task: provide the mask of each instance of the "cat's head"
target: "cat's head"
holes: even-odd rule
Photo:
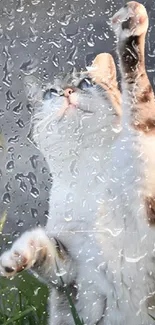
[[[32,135],[34,141],[43,153],[45,156],[45,151],[49,153],[57,149],[62,155],[63,147],[65,152],[67,147],[76,150],[82,146],[95,145],[95,139],[100,132],[100,138],[108,136],[109,128],[112,129],[113,118],[117,115],[108,98],[105,85],[104,84],[108,85],[108,77],[109,79],[109,84],[115,78],[105,74],[108,68],[107,61],[107,56],[104,55],[104,59],[102,56],[102,63],[98,67],[98,73],[95,66],[85,72],[77,73],[73,73],[63,78],[56,77],[50,84],[46,84],[32,76],[26,77],[24,82],[28,100],[30,101],[33,107],[34,111],[32,118],[32,125],[30,134]]]

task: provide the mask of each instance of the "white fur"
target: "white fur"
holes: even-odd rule
[[[124,91],[123,109],[125,117],[123,121],[123,130],[112,142],[111,114],[108,114],[108,105],[104,99],[102,105],[103,111],[94,111],[93,117],[83,121],[81,126],[82,130],[82,139],[79,132],[75,133],[75,124],[79,125],[80,115],[70,123],[67,116],[66,125],[71,125],[70,129],[66,127],[66,132],[61,134],[55,128],[51,135],[46,132],[44,137],[39,131],[37,140],[50,168],[54,173],[54,183],[51,191],[49,209],[49,216],[46,228],[47,235],[45,240],[46,246],[49,251],[49,267],[46,274],[46,278],[51,286],[53,277],[59,282],[59,276],[55,270],[53,259],[55,255],[54,246],[50,247],[53,237],[57,237],[69,250],[71,260],[67,260],[63,266],[65,270],[64,275],[65,282],[69,283],[75,279],[78,291],[78,299],[76,306],[79,316],[88,325],[150,325],[154,323],[148,315],[146,304],[147,298],[152,295],[155,289],[154,284],[154,229],[148,226],[143,199],[144,191],[147,187],[145,181],[146,171],[153,167],[152,145],[155,139],[139,135],[130,126],[130,120],[127,111],[132,100]],[[61,294],[53,287],[50,299],[50,312],[49,325],[70,325],[74,324],[65,295]],[[4,265],[12,266],[11,258],[6,262],[2,254],[1,261],[1,269],[5,274]],[[26,234],[28,240],[35,240],[34,231]],[[150,176],[148,183],[150,186],[148,191],[154,191],[154,181],[152,185]],[[19,250],[23,242],[23,236],[18,240]],[[49,107],[44,107],[43,115],[47,114]],[[126,14],[126,9],[121,9],[121,13]],[[106,112],[106,119],[102,118]],[[150,161],[148,166],[146,157]],[[26,248],[30,250],[30,245]]]

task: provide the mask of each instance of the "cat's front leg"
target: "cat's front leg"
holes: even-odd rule
[[[23,233],[20,238],[16,240],[11,249],[3,253],[0,258],[0,275],[8,277],[13,276],[17,273],[25,269],[33,269],[49,282],[62,287],[61,275],[65,283],[69,283],[74,277],[74,264],[67,250],[61,242],[57,238],[53,237],[49,237],[43,228],[37,228],[30,231]]]

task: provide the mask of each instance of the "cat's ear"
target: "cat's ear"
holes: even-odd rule
[[[32,102],[36,102],[41,100],[42,96],[43,86],[41,81],[35,77],[33,76],[26,76],[24,79],[24,89],[28,100]]]
[[[101,53],[97,55],[93,61],[91,67],[89,67],[88,71],[91,77],[94,78],[95,82],[101,84],[99,83],[113,84],[117,84],[116,75],[116,67],[112,55],[108,53]]]

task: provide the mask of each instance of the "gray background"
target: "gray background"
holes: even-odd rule
[[[25,230],[37,224],[45,224],[48,211],[48,196],[52,181],[52,177],[49,173],[47,166],[42,156],[36,148],[27,140],[31,111],[31,107],[27,104],[23,89],[23,76],[33,73],[37,76],[49,80],[55,74],[62,70],[67,71],[71,70],[75,66],[79,69],[90,63],[96,54],[107,51],[115,55],[115,45],[113,35],[108,25],[109,19],[116,10],[126,2],[111,0],[77,0],[71,1],[59,0],[54,1],[24,0],[0,0],[0,76],[0,141],[3,147],[0,147],[0,215],[6,208],[8,212],[7,221],[4,230],[5,233],[10,233],[14,237]],[[155,4],[154,0],[141,2],[146,5],[150,19],[150,25],[146,45],[147,54],[146,57],[146,64],[152,84],[154,83],[155,49]]]

